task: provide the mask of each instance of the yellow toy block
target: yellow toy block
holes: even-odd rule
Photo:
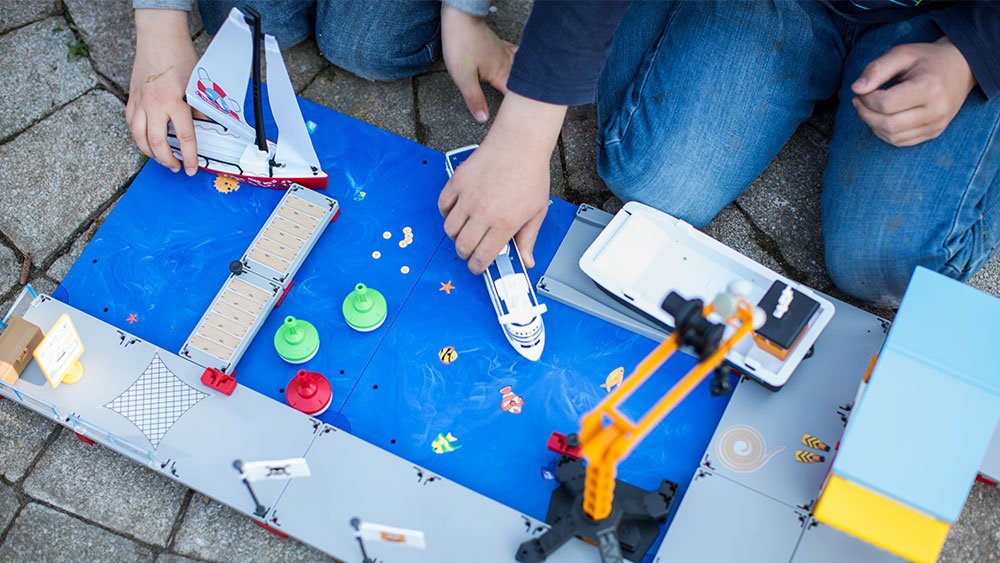
[[[862,486],[832,474],[815,508],[814,516],[820,521],[910,561],[934,563],[946,539],[950,525],[885,497]]]

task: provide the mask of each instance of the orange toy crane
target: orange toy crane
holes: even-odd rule
[[[673,292],[664,300],[663,307],[675,320],[675,332],[642,360],[624,383],[581,419],[581,430],[578,436],[569,435],[570,446],[578,445],[587,465],[570,456],[563,456],[555,470],[560,486],[553,494],[547,519],[552,526],[544,535],[521,544],[516,560],[526,563],[542,561],[572,537],[578,536],[598,546],[603,563],[618,563],[628,557],[637,561],[649,548],[659,532],[658,522],[668,516],[677,488],[676,484],[664,481],[657,491],[649,492],[616,480],[617,466],[689,393],[710,375],[714,374],[712,393],[719,394],[728,391],[728,370],[722,366],[728,352],[740,341],[753,333],[755,324],[765,318],[750,305],[738,281],[706,307],[700,300],[688,300]],[[692,348],[700,361],[636,422],[621,412],[618,408],[660,368],[675,352],[684,347]],[[721,324],[707,320],[714,312],[724,319]],[[734,330],[724,339],[727,326]]]

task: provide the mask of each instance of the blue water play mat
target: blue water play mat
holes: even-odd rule
[[[609,393],[600,385],[619,366],[628,372],[655,346],[653,342],[544,297],[547,340],[542,360],[534,363],[519,357],[502,335],[482,279],[470,273],[445,234],[435,201],[447,179],[442,154],[315,104],[301,100],[304,117],[314,123],[314,145],[330,181],[326,194],[340,201],[342,211],[303,264],[285,301],[270,317],[236,368],[237,382],[283,403],[285,387],[300,367],[325,374],[333,386],[334,402],[321,419],[524,513],[543,520],[554,483],[550,470],[556,456],[545,448],[551,431],[576,432],[579,418]],[[246,186],[228,192],[206,171],[189,178],[149,161],[127,190],[56,292],[56,298],[166,349],[178,351],[228,276],[228,264],[242,255],[281,197],[280,192]],[[655,488],[663,478],[677,482],[683,491],[697,467],[729,398],[711,396],[707,382],[693,392],[620,467],[620,478],[644,488]],[[318,355],[303,366],[286,365],[275,352],[272,337],[286,314],[308,320],[316,326],[322,339]],[[340,313],[343,299],[359,281],[384,293],[390,313],[384,325],[370,334],[349,329]],[[576,207],[554,199],[538,239],[534,280],[545,270],[573,219]],[[624,406],[626,413],[637,417],[692,365],[694,359],[679,354]],[[500,408],[505,394],[523,398],[521,413]],[[450,345],[458,354],[452,363],[442,363],[438,351]],[[413,243],[400,247],[406,227],[412,232]],[[451,434],[446,448],[439,438]]]

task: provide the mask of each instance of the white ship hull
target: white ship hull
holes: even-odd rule
[[[546,305],[538,303],[537,297],[528,277],[515,244],[511,240],[483,275],[493,305],[505,337],[512,347],[521,355],[531,361],[539,360],[544,349],[545,341],[545,331],[541,315],[547,310]]]

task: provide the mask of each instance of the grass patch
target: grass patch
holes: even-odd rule
[[[89,48],[85,42],[81,39],[77,38],[76,40],[68,44],[68,55],[67,60],[70,62],[75,62],[81,59],[89,56]]]

